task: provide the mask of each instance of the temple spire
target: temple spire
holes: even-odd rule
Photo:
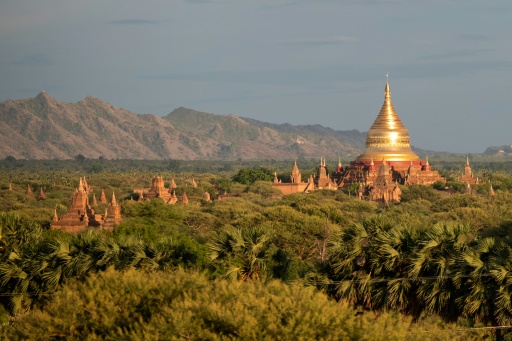
[[[391,93],[389,83],[388,73],[386,73],[386,77],[385,94],[385,99],[390,99],[391,97]]]
[[[102,188],[101,191],[100,198],[100,202],[103,203],[107,203],[106,194],[105,196],[104,188]]]
[[[488,193],[489,196],[494,196],[495,194],[495,192],[494,192],[492,184],[491,183]]]
[[[40,201],[38,200],[46,200],[47,197],[46,196],[43,191],[43,189],[44,188],[40,187],[40,192],[36,199],[36,200]]]
[[[115,196],[115,192],[112,193],[112,198],[111,205],[113,206],[117,206],[117,202]]]

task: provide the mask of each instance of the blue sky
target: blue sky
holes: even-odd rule
[[[0,5],[0,101],[33,97],[43,89],[61,101],[75,102],[87,96],[93,96],[138,113],[150,113],[162,116],[181,106],[218,114],[232,114],[274,123],[319,124],[341,130],[357,129],[365,132],[373,122],[382,105],[386,71],[389,75],[394,106],[410,133],[412,145],[422,148],[466,153],[481,152],[489,145],[512,144],[512,2],[491,0],[428,1],[412,0],[211,0],[77,0],[3,0]]]

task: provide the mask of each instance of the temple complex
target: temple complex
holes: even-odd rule
[[[153,177],[151,187],[148,189],[134,189],[134,193],[139,194],[139,200],[147,200],[160,199],[167,203],[172,204],[174,200],[173,199],[174,188],[170,186],[168,190],[165,186],[163,178],[158,176],[154,178]]]
[[[72,199],[71,206],[66,213],[59,218],[55,209],[51,225],[51,229],[61,229],[67,232],[80,232],[90,227],[95,228],[104,228],[112,230],[114,226],[118,225],[122,219],[121,216],[120,206],[118,204],[113,193],[112,201],[107,208],[105,215],[96,214],[89,204],[89,200],[87,190],[84,188],[90,188],[89,186],[84,187],[84,182],[81,177],[77,188],[75,190]],[[102,193],[104,194],[103,188]]]
[[[132,192],[139,194],[139,201],[151,200],[158,199],[163,200],[167,204],[174,204],[178,203],[178,198],[175,190],[177,186],[173,178],[172,177],[168,188],[166,188],[163,178],[159,176],[152,179],[152,183],[150,188],[135,188]],[[188,204],[188,198],[185,192],[181,196],[181,204]],[[192,177],[192,187],[197,188],[197,184]]]
[[[275,172],[274,175],[273,188],[279,189],[283,194],[288,194],[301,192],[305,192],[309,191],[314,190],[313,185],[309,181],[305,183],[301,181],[302,177],[296,162],[295,162],[290,175],[291,183],[283,183],[277,178],[277,174]]]
[[[89,204],[88,195],[84,188],[82,178],[80,178],[78,189],[75,189],[72,199],[71,206],[66,213],[57,220],[56,211],[51,226],[54,229],[61,229],[67,232],[77,232],[85,230],[88,227],[100,228],[102,225],[102,216],[96,214]]]
[[[424,162],[411,150],[409,133],[398,116],[392,104],[389,83],[387,79],[384,94],[384,102],[378,115],[367,134],[365,151],[345,168],[339,161],[335,171],[328,175],[324,159],[321,159],[316,176],[306,182],[301,182],[301,178],[295,175],[300,174],[296,162],[292,170],[291,183],[282,183],[275,175],[273,187],[280,190],[285,194],[297,192],[305,192],[317,189],[329,189],[348,188],[355,184],[359,184],[358,196],[366,195],[372,200],[377,200],[385,202],[399,202],[401,192],[398,185],[410,185],[415,184],[430,185],[438,181],[444,181],[437,171],[432,170],[427,158]]]
[[[345,169],[339,182],[339,187],[348,187],[354,183],[362,183],[370,188],[374,186],[379,175],[377,169],[385,163],[388,168],[393,182],[404,185],[415,184],[430,185],[437,181],[444,181],[437,171],[432,170],[427,158],[424,162],[411,150],[409,133],[398,116],[392,103],[389,82],[385,81],[384,102],[376,119],[367,134],[365,152],[359,156]]]

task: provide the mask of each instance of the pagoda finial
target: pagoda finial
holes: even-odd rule
[[[78,190],[84,190],[82,178],[80,176]]]
[[[117,206],[117,202],[115,196],[115,192],[112,193],[112,198],[111,205],[113,206]]]
[[[467,155],[467,160],[466,165],[469,166],[469,155]]]
[[[338,165],[341,166],[342,164],[341,163],[341,159],[339,156],[339,161]]]
[[[426,165],[428,166],[429,165],[428,156],[426,156]]]
[[[386,78],[385,95],[385,99],[387,99],[391,97],[389,82],[388,73],[386,73]]]

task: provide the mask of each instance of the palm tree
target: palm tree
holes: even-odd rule
[[[410,276],[416,278],[418,282],[417,296],[427,313],[439,314],[448,321],[456,321],[461,314],[460,306],[456,303],[464,293],[463,280],[466,270],[461,262],[461,255],[469,250],[476,237],[476,228],[467,224],[437,224],[425,231],[420,243],[420,247],[412,259],[410,269]]]
[[[265,276],[266,262],[265,258],[271,239],[269,233],[260,228],[254,227],[241,230],[228,225],[221,233],[217,234],[214,238],[208,245],[210,252],[210,260],[220,262],[224,260],[228,268],[225,274],[226,277],[232,280],[239,280],[244,281],[252,279],[259,279]]]
[[[348,299],[352,304],[362,306],[369,309],[386,309],[390,308],[409,313],[416,309],[417,305],[414,299],[415,283],[408,279],[410,258],[419,237],[419,232],[403,226],[393,226],[381,217],[365,221],[361,224],[354,224],[335,236],[329,244],[329,275],[332,279],[331,287],[335,287],[334,295],[338,298]]]
[[[462,310],[463,315],[475,321],[480,321],[486,325],[496,326],[505,325],[510,325],[512,322],[512,304],[511,300],[512,288],[512,249],[502,243],[496,242],[494,238],[486,238],[479,241],[476,248],[468,250],[462,255],[465,265],[470,269],[469,276],[465,284],[467,294],[459,298],[458,303]],[[496,340],[501,340],[503,336],[500,329],[495,330]]]

